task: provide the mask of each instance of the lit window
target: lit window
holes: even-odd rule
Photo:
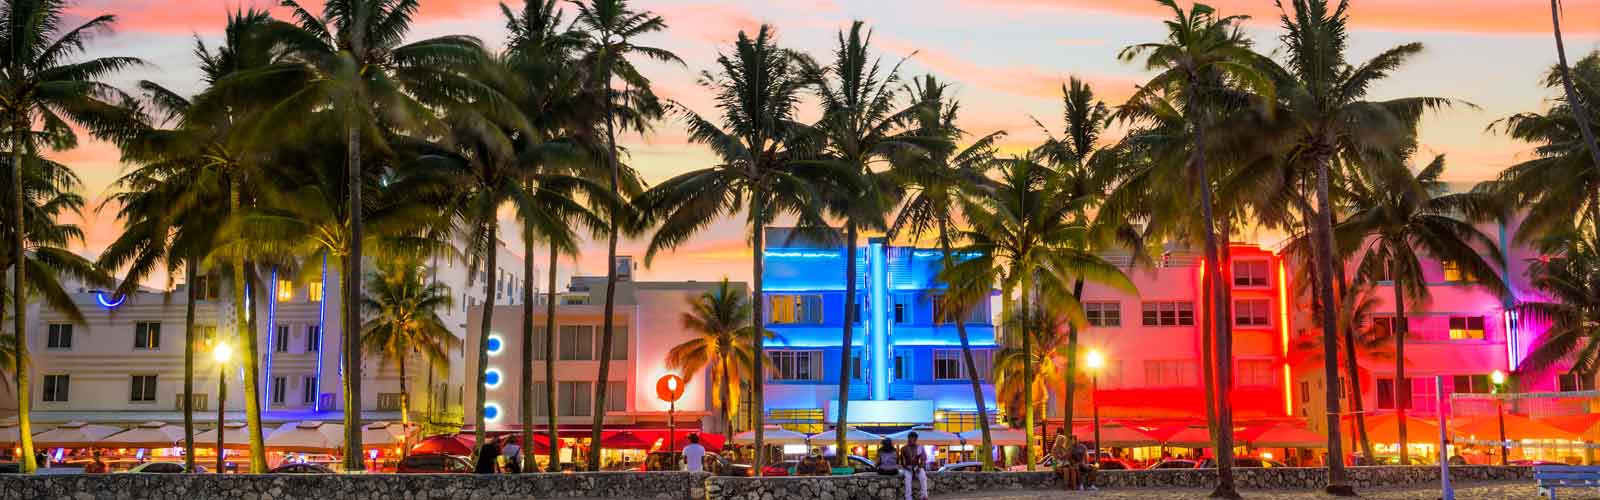
[[[1477,281],[1475,277],[1461,268],[1460,264],[1454,261],[1446,260],[1441,262],[1445,282],[1473,282]]]
[[[1144,326],[1192,326],[1194,322],[1193,302],[1144,302],[1142,306],[1142,320]]]
[[[308,300],[314,302],[321,302],[324,298],[324,284],[319,281],[317,282],[311,282],[308,286]]]
[[[277,298],[279,302],[288,302],[292,300],[294,296],[294,289],[293,282],[289,280],[279,280],[278,283]]]
[[[1483,317],[1479,316],[1465,317],[1456,316],[1450,318],[1450,326],[1449,335],[1451,340],[1481,340],[1485,339],[1485,322]]]
[[[1089,325],[1095,327],[1121,327],[1120,302],[1085,302],[1083,304],[1086,317]]]
[[[1268,261],[1257,259],[1255,260],[1239,260],[1234,262],[1234,275],[1233,279],[1235,287],[1269,287]]]
[[[1253,299],[1251,300],[1235,300],[1234,305],[1234,324],[1238,326],[1270,326],[1270,301],[1263,299]]]
[[[820,294],[798,295],[782,294],[769,296],[769,323],[776,324],[794,324],[798,323],[811,324],[819,324],[823,322],[823,302]]]

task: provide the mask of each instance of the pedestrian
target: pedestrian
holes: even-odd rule
[[[474,472],[478,474],[493,474],[497,473],[497,462],[501,454],[501,450],[494,440],[486,440],[479,448]]]
[[[912,495],[913,479],[920,482],[920,496],[915,497],[915,500],[928,500],[928,482],[925,470],[928,461],[925,451],[917,442],[918,434],[913,431],[908,434],[906,443],[901,449],[897,458],[900,467],[901,475],[904,479],[905,500],[914,500]]]
[[[685,462],[685,470],[692,472],[700,472],[704,471],[704,460],[706,452],[705,448],[700,443],[700,439],[697,433],[689,433],[687,439],[689,444],[684,447],[683,451],[683,455]]]
[[[875,468],[880,475],[894,476],[899,474],[899,469],[897,459],[897,453],[891,438],[884,437],[881,442],[877,452],[877,460],[875,464]]]
[[[520,474],[522,471],[522,464],[521,449],[517,441],[507,436],[502,451],[503,457],[504,455],[506,472],[513,474]]]
[[[1070,454],[1070,461],[1078,490],[1091,490],[1096,488],[1092,485],[1094,468],[1088,461],[1088,447],[1074,435],[1070,440],[1073,444]]]

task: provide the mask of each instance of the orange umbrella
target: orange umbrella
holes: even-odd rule
[[[1546,423],[1534,420],[1522,415],[1508,413],[1504,415],[1504,429],[1506,438],[1515,440],[1526,439],[1563,439],[1576,440],[1581,439],[1578,433],[1570,432]],[[1499,438],[1501,422],[1499,415],[1488,415],[1467,420],[1455,428],[1453,435],[1460,437],[1472,437],[1479,440],[1494,440]]]
[[[1368,437],[1374,441],[1384,443],[1395,443],[1399,441],[1398,432],[1399,420],[1395,414],[1381,414],[1366,417],[1366,422]],[[1439,427],[1430,421],[1410,416],[1406,416],[1407,440],[1412,443],[1431,443],[1437,441],[1439,434]],[[1349,427],[1345,426],[1347,433]]]
[[[1593,440],[1600,435],[1600,414],[1581,414],[1575,415],[1544,417],[1537,420],[1555,427],[1584,437],[1584,439]]]
[[[1327,448],[1327,436],[1296,426],[1283,424],[1279,424],[1266,429],[1247,440],[1254,446],[1260,448]]]

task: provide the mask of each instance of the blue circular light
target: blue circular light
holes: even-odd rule
[[[488,421],[494,421],[498,419],[500,415],[500,409],[498,404],[492,403],[486,403],[484,410],[484,418]]]
[[[492,389],[498,387],[502,380],[502,373],[497,369],[491,368],[484,373],[485,386]]]
[[[124,295],[119,295],[112,299],[108,299],[106,293],[101,291],[95,291],[94,293],[97,303],[105,309],[115,309],[124,303],[127,297]]]
[[[503,340],[499,334],[491,334],[487,342],[488,353],[491,355],[498,355],[501,351],[503,347]]]

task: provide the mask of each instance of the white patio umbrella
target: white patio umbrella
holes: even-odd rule
[[[102,439],[123,430],[122,428],[81,422],[69,422],[49,431],[34,435],[34,447],[39,448],[72,448],[92,446]]]
[[[265,438],[265,447],[277,451],[304,452],[330,452],[340,449],[343,445],[344,426],[340,424],[315,421],[304,421],[297,423],[285,423]]]
[[[1001,428],[992,428],[990,432],[992,444],[999,446],[1020,446],[1026,444],[1026,438],[1023,432],[1017,429]],[[976,446],[982,443],[981,429],[974,429],[957,434],[969,444]]]
[[[362,442],[364,446],[382,446],[397,445],[403,442],[405,433],[400,423],[380,422],[375,422],[362,427]]]
[[[949,446],[962,444],[962,439],[959,435],[952,433],[930,429],[908,429],[908,430],[886,435],[884,437],[892,438],[897,445],[904,444],[911,432],[917,432],[919,444],[939,446]]]
[[[172,447],[183,439],[183,430],[181,426],[167,424],[159,421],[151,421],[112,435],[100,440],[96,445],[106,448],[165,448]]]
[[[17,445],[20,441],[20,428],[16,422],[0,425],[0,447],[12,447]],[[35,435],[50,430],[51,426],[35,426],[33,429]]]
[[[249,449],[249,438],[245,423],[239,422],[227,422],[222,426],[223,440],[223,447],[229,449]],[[196,448],[212,449],[216,447],[218,429],[213,429],[198,433],[193,440]],[[263,429],[263,433],[270,433],[272,429]]]
[[[764,443],[770,445],[806,444],[806,435],[798,432],[788,430],[773,426],[770,426],[764,429]],[[747,431],[733,436],[733,442],[739,444],[754,444],[754,431]]]
[[[847,444],[877,444],[882,440],[882,436],[851,428],[845,435],[845,440]],[[830,430],[810,436],[811,443],[815,446],[821,446],[836,443],[836,430]]]

